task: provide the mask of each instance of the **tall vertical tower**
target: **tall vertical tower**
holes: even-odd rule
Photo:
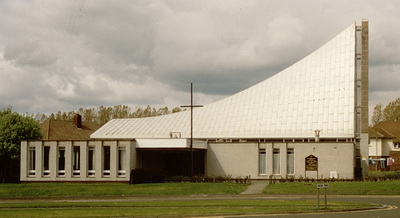
[[[368,122],[369,115],[368,110],[369,96],[368,92],[369,81],[368,83],[369,72],[368,68],[369,64],[369,33],[368,20],[363,20],[361,26],[356,26],[356,63],[355,76],[356,80],[355,91],[356,96],[355,103],[355,132],[356,141],[355,146],[355,179],[361,179],[365,178],[368,174]]]

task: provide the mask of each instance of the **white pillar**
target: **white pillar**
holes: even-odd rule
[[[103,141],[97,141],[95,144],[95,157],[96,161],[95,166],[95,178],[97,179],[101,179],[103,175]]]
[[[72,176],[72,141],[67,141],[65,144],[65,178],[69,180]]]
[[[266,146],[266,160],[267,162],[266,167],[266,171],[267,175],[273,175],[273,145],[272,143],[268,143]]]
[[[284,144],[286,145],[280,147],[280,152],[281,174],[282,177],[286,177],[287,173],[287,145],[288,143]]]
[[[58,164],[58,151],[57,142],[53,141],[52,141],[49,143],[50,147],[49,161],[50,177],[51,179],[55,179],[57,178]]]
[[[28,177],[28,141],[23,141],[21,142],[20,153],[20,180],[23,181]]]

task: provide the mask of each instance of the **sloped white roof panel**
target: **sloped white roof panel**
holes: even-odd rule
[[[355,95],[354,91],[355,77],[355,23],[319,49],[297,63],[275,75],[249,88],[234,95],[194,110],[194,138],[314,138],[314,130],[321,130],[321,137],[328,137],[337,138],[354,136],[354,107]],[[170,132],[180,132],[183,138],[190,138],[190,111],[186,111],[168,115],[148,118],[126,119],[114,119],[92,134],[91,138],[170,138]]]

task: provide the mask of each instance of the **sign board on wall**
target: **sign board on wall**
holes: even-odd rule
[[[310,155],[305,158],[305,170],[308,171],[318,171],[318,158],[313,155]]]

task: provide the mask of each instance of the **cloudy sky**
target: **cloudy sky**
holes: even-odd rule
[[[311,53],[355,22],[359,25],[364,17],[370,21],[370,112],[378,102],[384,105],[400,96],[400,0],[379,1],[375,0],[345,1],[317,0],[313,1],[283,0],[276,1],[230,0],[164,0],[107,1],[99,0],[0,0],[0,109],[11,105],[16,112],[43,113],[77,110],[83,108],[123,104],[132,106],[143,105],[176,107],[190,102],[190,82],[194,83],[195,103],[206,104],[243,90],[281,71]]]

